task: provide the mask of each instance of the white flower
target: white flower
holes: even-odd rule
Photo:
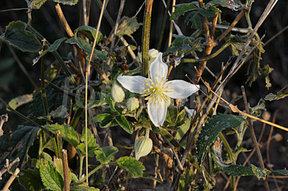
[[[166,79],[168,71],[168,67],[162,60],[162,53],[159,53],[156,59],[151,64],[149,69],[149,73],[150,77],[146,78],[142,76],[118,76],[117,80],[123,87],[127,89],[131,92],[141,94],[146,97],[147,102],[148,114],[153,124],[157,127],[162,126],[165,120],[167,112],[168,103],[170,98],[177,99],[183,99],[188,97],[194,93],[198,91],[199,86],[187,82],[182,80],[177,80],[167,81]]]

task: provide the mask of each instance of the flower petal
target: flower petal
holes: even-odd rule
[[[168,92],[162,92],[171,98],[176,99],[183,99],[188,97],[194,93],[198,91],[200,86],[198,85],[194,85],[183,80],[174,80],[166,82],[166,85],[168,85]]]
[[[166,118],[167,110],[167,105],[164,101],[160,101],[160,103],[156,104],[155,105],[153,100],[152,102],[147,104],[148,112],[149,117],[153,124],[157,127],[162,126]]]
[[[159,53],[157,57],[150,65],[149,71],[150,77],[153,81],[155,84],[156,80],[159,82],[166,79],[168,71],[168,66],[162,60],[162,53]]]
[[[126,89],[130,91],[130,92],[142,94],[143,92],[144,94],[145,82],[148,82],[148,79],[144,77],[140,76],[118,76],[117,79],[120,84]]]

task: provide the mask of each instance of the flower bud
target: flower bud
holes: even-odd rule
[[[136,160],[138,160],[142,157],[148,155],[151,151],[153,146],[153,142],[152,141],[149,137],[149,131],[151,130],[147,129],[146,131],[146,135],[135,141],[134,147],[135,151],[135,156]]]
[[[124,100],[125,96],[125,94],[121,86],[116,83],[113,83],[111,91],[112,97],[115,102],[122,102]]]
[[[159,53],[159,51],[155,49],[150,49],[149,52],[149,63],[152,63],[157,57]]]
[[[127,101],[127,108],[129,111],[133,111],[137,109],[139,106],[139,100],[137,98],[133,97],[134,98],[129,98]]]

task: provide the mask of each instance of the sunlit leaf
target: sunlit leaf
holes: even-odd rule
[[[142,24],[137,22],[137,18],[135,17],[130,18],[126,17],[123,17],[117,29],[117,34],[116,32],[117,36],[129,35],[127,36],[129,36],[135,32]]]
[[[62,190],[64,186],[64,182],[62,177],[59,172],[58,173],[56,169],[51,162],[47,161],[43,161],[40,166],[40,176],[43,184],[47,189],[55,191],[62,191]]]
[[[78,0],[52,0],[55,2],[60,3],[66,5],[74,5],[78,3]]]
[[[125,117],[124,115],[120,115],[118,116],[117,117],[116,115],[115,120],[127,133],[132,134],[132,128],[129,122]]]
[[[19,107],[32,101],[33,99],[33,95],[31,94],[24,94],[26,95],[19,96],[11,100],[8,104],[11,108],[15,110]]]
[[[138,161],[134,158],[126,156],[124,157],[122,157],[117,160],[116,163],[119,167],[127,171],[131,174],[132,177],[141,177],[143,174],[143,170],[144,172],[145,168],[142,163]]]
[[[87,139],[88,151],[88,155],[89,157],[93,157],[94,155],[95,150],[100,146],[96,143],[96,140],[94,136],[90,130],[91,129],[88,129],[87,134]],[[85,128],[83,128],[81,140],[81,143],[77,146],[77,150],[78,148],[84,156],[86,153],[86,149],[85,145],[86,139],[86,133]]]
[[[115,147],[111,146],[106,146],[108,147],[103,147],[95,151],[97,162],[98,160],[101,164],[105,164],[113,160],[114,160],[114,156],[118,151],[119,150]]]
[[[80,143],[78,134],[72,127],[65,124],[62,125],[58,124],[46,124],[48,125],[44,125],[43,127],[54,134],[59,130],[63,139],[65,140],[75,147]]]

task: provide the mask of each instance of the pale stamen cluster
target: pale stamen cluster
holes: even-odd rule
[[[161,101],[164,101],[165,103],[169,103],[170,99],[165,93],[171,92],[171,88],[168,87],[169,83],[166,83],[167,79],[166,81],[163,77],[159,83],[157,79],[155,79],[155,84],[150,78],[146,81],[145,82],[145,86],[143,95],[146,96],[145,100],[148,100],[148,104],[152,102],[153,102],[153,106],[154,105],[161,103]]]

